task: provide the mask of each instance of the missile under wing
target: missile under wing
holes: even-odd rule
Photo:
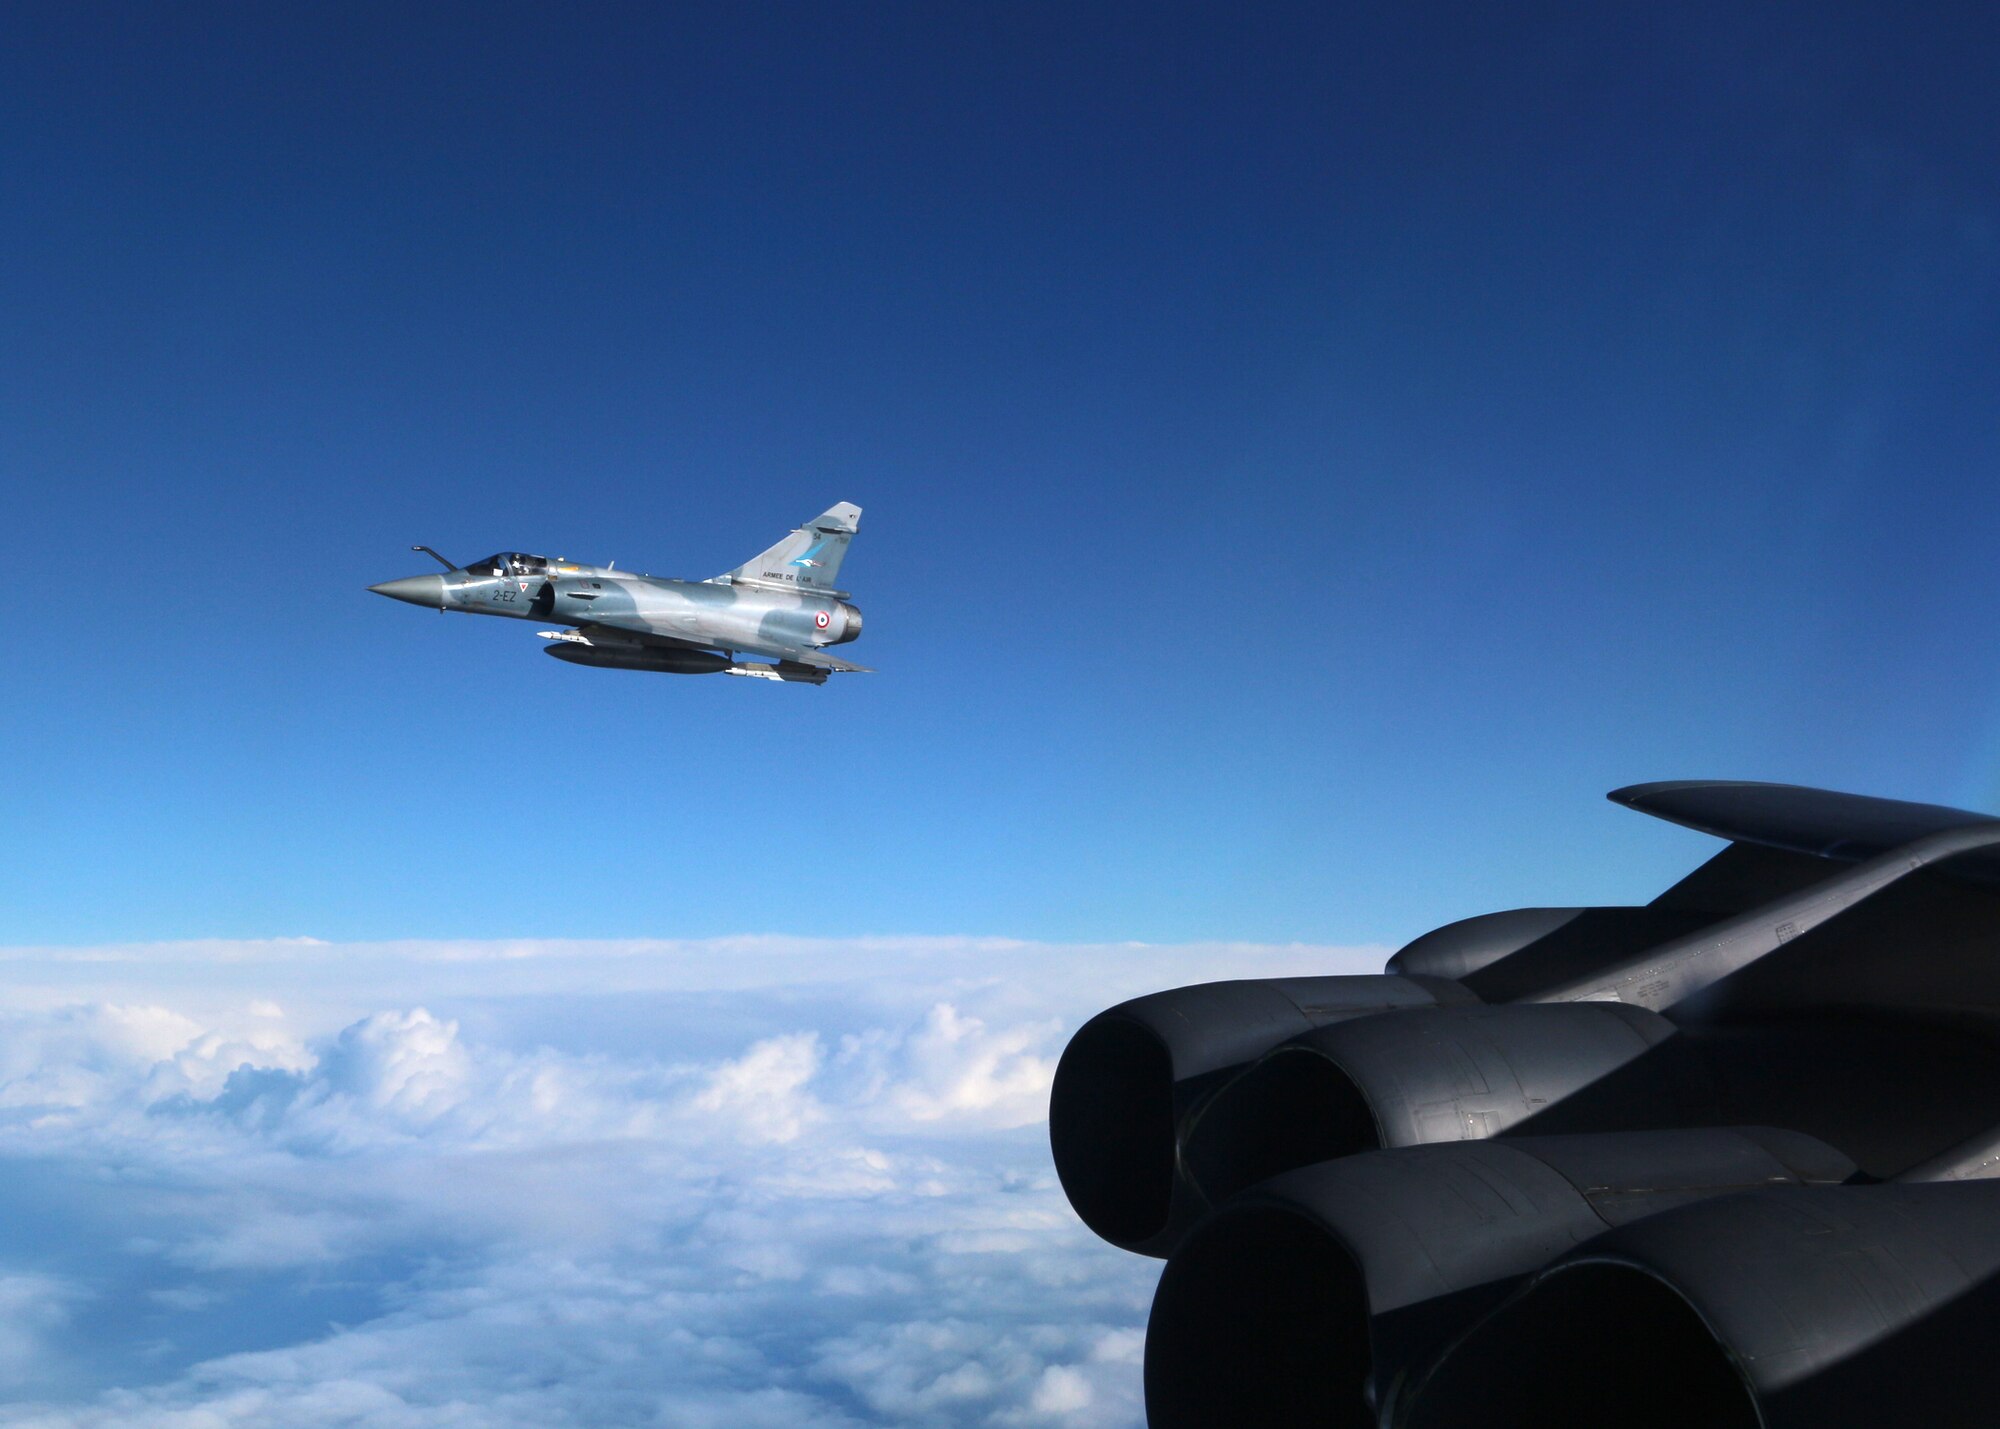
[[[445,611],[532,620],[557,627],[541,631],[549,654],[568,663],[618,669],[690,674],[721,673],[797,683],[823,684],[831,673],[867,673],[867,668],[832,656],[828,649],[859,638],[862,615],[835,583],[862,513],[857,505],[839,502],[750,560],[723,574],[699,582],[665,578],[517,552],[503,552],[459,567],[426,546],[415,546],[445,567],[445,573],[411,576],[369,587],[396,600]]]
[[[1694,780],[1619,789],[1615,802],[1728,839],[1727,847],[1643,907],[1527,908],[1464,919],[1415,939],[1377,976],[1222,982],[1147,995],[1098,1014],[1073,1037],[1056,1071],[1049,1125],[1057,1172],[1078,1215],[1114,1245],[1166,1258],[1148,1326],[1144,1384],[1154,1427],[1306,1422],[1346,1426],[1833,1426],[1990,1423],[1988,1369],[2000,1355],[2000,1078],[2000,819],[1966,811],[1770,784]]]

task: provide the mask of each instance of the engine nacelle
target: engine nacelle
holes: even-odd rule
[[[1418,1390],[1405,1423],[1412,1429],[1445,1429],[1477,1423],[1665,1429],[1696,1424],[1724,1429],[1798,1429],[1867,1424],[1982,1425],[1993,1423],[1991,1369],[2000,1358],[2000,1182],[1765,1190],[1684,1207],[1605,1233],[1549,1269],[1454,1348]]]
[[[1066,1194],[1080,1218],[1103,1238],[1132,1251],[1163,1256],[1206,1207],[1181,1174],[1181,1142],[1190,1117],[1213,1091],[1270,1048],[1304,1031],[1397,1008],[1421,1008],[1468,999],[1464,991],[1448,981],[1380,975],[1216,982],[1137,997],[1095,1016],[1072,1037],[1056,1069],[1049,1107],[1053,1159]]]
[[[1389,959],[1387,973],[1459,979],[1483,1001],[1497,1003],[1532,997],[1540,990],[1682,936],[1714,921],[1718,914],[1678,905],[1515,909],[1485,914],[1453,922],[1416,938]]]
[[[1704,1064],[1659,1014],[1615,1002],[1500,1006],[1472,1005],[1410,1009],[1314,1029],[1272,1050],[1205,1102],[1186,1135],[1182,1158],[1188,1178],[1211,1205],[1283,1171],[1365,1151],[1484,1139],[1531,1121],[1540,1132],[1597,1132],[1716,1123],[1715,1095]]]
[[[1605,1229],[1701,1197],[1772,1185],[1838,1183],[1854,1173],[1853,1163],[1815,1139],[1784,1131],[1743,1128],[1515,1139],[1408,1148],[1355,1155],[1285,1174],[1238,1197],[1193,1228],[1168,1262],[1155,1297],[1146,1343],[1146,1395],[1152,1429],[1202,1429],[1243,1424],[1315,1423],[1362,1429],[1391,1407],[1402,1387],[1523,1279]],[[1468,1417],[1465,1423],[1535,1422]]]

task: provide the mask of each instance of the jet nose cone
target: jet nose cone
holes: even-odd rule
[[[445,583],[443,575],[427,574],[398,579],[370,586],[370,591],[401,601],[430,608],[443,609]]]

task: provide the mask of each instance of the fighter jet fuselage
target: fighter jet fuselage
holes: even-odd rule
[[[369,587],[379,594],[428,608],[530,620],[562,627],[539,632],[551,642],[548,653],[569,663],[671,673],[726,673],[819,684],[830,673],[864,670],[823,653],[860,636],[862,613],[830,585],[858,524],[859,508],[845,503],[835,506],[750,562],[721,576],[701,581],[664,578],[516,552],[503,553],[437,574],[412,576]],[[738,661],[745,653],[775,660],[774,664]]]

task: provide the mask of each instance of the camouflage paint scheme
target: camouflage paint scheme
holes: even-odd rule
[[[824,650],[859,637],[862,615],[833,584],[858,525],[860,507],[840,502],[737,569],[704,581],[683,581],[509,551],[438,574],[412,576],[368,587],[391,598],[439,610],[533,620],[563,627],[539,632],[551,642],[547,653],[571,663],[675,673],[726,673],[795,682],[823,684],[829,672],[866,672],[866,668],[834,658]],[[741,662],[744,652],[776,663]]]

